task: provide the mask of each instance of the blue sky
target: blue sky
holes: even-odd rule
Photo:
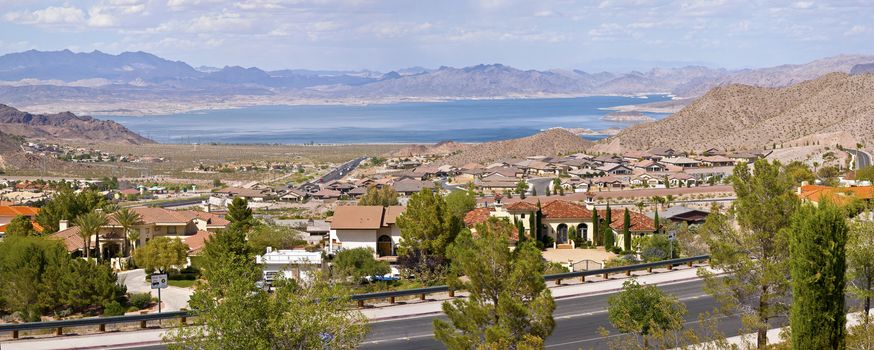
[[[262,68],[361,69],[387,70],[411,66],[464,66],[482,63],[502,63],[525,69],[576,68],[595,70],[617,66],[675,65],[685,63],[699,63],[728,68],[759,67],[802,62],[839,54],[874,54],[874,2],[869,0],[795,1],[683,1],[631,0],[627,1],[509,0],[260,0],[249,1],[167,0],[37,1],[0,0],[0,54],[30,49],[117,52],[144,51],[195,65],[223,66],[228,65],[257,66]]]

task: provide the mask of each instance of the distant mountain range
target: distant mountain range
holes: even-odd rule
[[[370,71],[319,71],[295,69],[268,71],[253,67],[193,67],[184,62],[167,60],[145,52],[127,52],[116,55],[101,52],[75,53],[68,50],[49,52],[32,50],[0,56],[0,102],[39,112],[66,110],[89,114],[152,114],[211,108],[227,108],[251,105],[279,104],[372,103],[453,99],[555,97],[613,94],[669,93],[679,96],[700,96],[714,86],[742,83],[766,87],[780,87],[815,78],[831,72],[870,72],[874,56],[837,56],[799,65],[788,65],[760,69],[730,70],[697,66],[663,68],[622,73],[601,72],[593,73],[576,70],[522,70],[499,64],[480,65],[462,68],[442,67],[435,69],[413,67],[385,73]]]
[[[850,75],[843,73],[831,73],[816,79],[781,88],[767,88],[736,84],[716,87],[680,111],[659,121],[630,127],[594,147],[598,151],[616,153],[628,150],[644,150],[656,147],[668,147],[680,150],[699,151],[714,148],[725,150],[756,150],[814,145],[823,147],[840,143],[846,147],[855,148],[856,142],[869,145],[874,142],[874,74]]]

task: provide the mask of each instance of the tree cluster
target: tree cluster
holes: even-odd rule
[[[60,241],[42,237],[26,237],[15,236],[4,239],[0,244],[0,311],[14,313],[26,321],[37,321],[40,315],[67,315],[74,312],[99,311],[102,305],[118,300],[124,296],[125,288],[117,283],[116,275],[109,266],[71,257],[64,248]]]

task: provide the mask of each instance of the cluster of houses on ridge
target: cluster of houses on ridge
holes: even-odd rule
[[[97,149],[90,149],[57,144],[44,144],[32,142],[26,142],[21,145],[21,150],[28,154],[33,154],[52,157],[60,160],[73,162],[84,163],[119,162],[142,163],[155,163],[164,162],[168,159],[161,157],[125,155],[118,155]]]

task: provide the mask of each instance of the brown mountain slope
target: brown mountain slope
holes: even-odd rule
[[[28,138],[45,140],[53,142],[74,140],[81,141],[93,141],[114,142],[136,144],[152,143],[154,142],[133,132],[115,121],[98,120],[88,116],[77,116],[69,112],[53,114],[33,114],[21,111],[9,106],[0,104],[0,130],[8,134],[23,136]]]
[[[660,121],[628,128],[616,136],[597,145],[594,150],[614,152],[630,149],[642,150],[657,146],[686,150],[701,150],[713,147],[723,149],[761,149],[775,144],[804,142],[805,137],[830,133],[841,136],[840,142],[848,144],[859,142],[870,144],[874,139],[874,74],[868,74],[851,76],[844,73],[832,73],[817,79],[782,88],[764,88],[741,85],[731,85],[714,88],[705,95],[680,111]]]
[[[472,145],[458,153],[444,159],[441,163],[454,165],[458,166],[472,162],[479,163],[486,163],[501,159],[539,155],[556,155],[582,151],[591,147],[592,142],[584,140],[566,129],[551,129],[531,136],[515,139]]]

